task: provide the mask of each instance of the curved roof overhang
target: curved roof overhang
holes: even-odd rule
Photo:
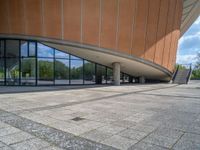
[[[183,10],[182,14],[181,27],[181,37],[188,29],[198,17],[200,14],[200,0],[183,0]]]

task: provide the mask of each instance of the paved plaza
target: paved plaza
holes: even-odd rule
[[[192,81],[187,85],[165,84],[155,84],[137,85],[139,84],[116,86],[85,86],[85,88],[73,87],[0,87],[0,150],[59,150],[63,149],[80,150],[94,150],[92,149],[105,150],[119,149],[126,150],[164,150],[168,149],[179,150],[200,150],[200,81]]]

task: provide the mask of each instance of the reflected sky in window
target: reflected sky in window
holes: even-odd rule
[[[69,59],[69,54],[63,52],[58,50],[55,50],[55,58],[60,58]]]
[[[53,57],[54,53],[54,49],[44,45],[40,43],[38,43],[38,57]]]

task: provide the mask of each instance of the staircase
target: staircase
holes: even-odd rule
[[[173,80],[173,83],[178,84],[187,84],[190,78],[191,73],[192,71],[191,66],[188,70],[187,68],[183,69],[179,69],[179,66],[176,71],[172,80]]]

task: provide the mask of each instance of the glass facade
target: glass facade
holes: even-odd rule
[[[94,84],[111,84],[113,81],[113,72],[111,68],[101,65],[67,53],[47,46],[41,43],[34,41],[16,40],[4,39],[0,39],[0,85],[71,85]],[[122,73],[121,82],[129,82],[130,76]]]

